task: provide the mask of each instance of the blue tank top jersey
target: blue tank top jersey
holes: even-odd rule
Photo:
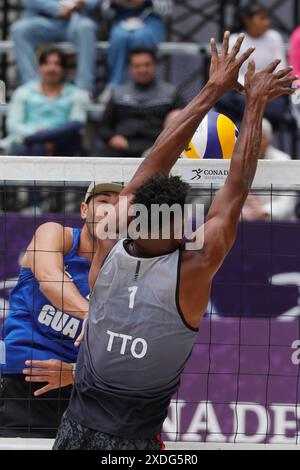
[[[40,291],[38,282],[29,268],[21,268],[17,284],[10,296],[10,308],[8,316],[4,323],[2,332],[5,348],[5,359],[0,367],[4,374],[21,374],[27,360],[39,360],[58,359],[68,363],[76,362],[78,352],[78,348],[74,346],[74,342],[79,335],[82,327],[82,321],[67,313],[62,312],[54,307]],[[73,232],[73,243],[72,248],[64,257],[65,272],[70,278],[84,297],[88,298],[89,294],[88,276],[91,264],[84,258],[77,255],[80,238],[81,229],[75,228]]]

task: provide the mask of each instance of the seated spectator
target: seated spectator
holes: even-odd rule
[[[295,219],[295,210],[297,202],[296,194],[292,192],[288,193],[275,192],[271,195],[257,195],[253,194],[248,197],[243,210],[242,216],[243,220],[251,221],[258,220],[291,220]],[[263,125],[262,142],[261,144],[259,158],[262,159],[276,161],[290,161],[292,157],[272,146],[272,127],[269,121],[264,118]]]
[[[112,88],[122,83],[124,79],[128,55],[131,50],[138,48],[154,48],[165,38],[165,33],[164,16],[171,13],[172,0],[111,0],[104,3],[103,7],[109,8],[114,11],[115,17],[112,28],[109,41],[108,59],[109,73],[109,85],[105,90],[101,97],[100,101],[107,102]]]
[[[152,146],[160,133],[169,114],[184,106],[182,98],[178,94],[174,86],[168,83],[156,79],[156,67],[157,63],[154,50],[141,50],[132,51],[129,58],[132,80],[125,84],[116,87],[102,119],[98,133],[102,141],[95,152],[96,156],[109,157],[139,157]]]
[[[235,29],[245,34],[245,38],[241,48],[240,54],[244,53],[251,46],[257,47],[251,57],[255,61],[256,69],[259,72],[275,59],[281,59],[280,69],[286,67],[286,57],[284,43],[280,33],[270,28],[269,12],[267,7],[259,5],[251,2],[242,12],[241,17],[241,25]],[[240,121],[244,110],[245,102],[244,96],[234,91],[225,95],[216,108],[221,112],[223,112],[235,121]],[[291,119],[290,113],[287,112],[288,104],[286,97],[280,97],[268,104],[266,108],[265,116],[271,121],[274,126],[281,125],[284,118],[288,113],[287,118]],[[248,61],[242,66],[239,78],[239,82],[243,85],[248,66]],[[230,39],[229,47],[231,49],[237,38],[238,34],[233,34]]]
[[[78,53],[78,62],[76,82],[77,86],[91,93],[93,90],[96,73],[96,35],[97,29],[96,24],[92,17],[95,8],[100,0],[22,0],[25,10],[22,18],[13,24],[11,32],[15,47],[17,63],[22,83],[39,79],[36,64],[36,47],[45,44],[66,41],[72,42],[76,46]]]
[[[300,24],[293,32],[290,39],[289,58],[289,64],[294,67],[293,73],[299,76],[300,77]],[[300,87],[300,79],[298,81],[294,82],[294,86]]]
[[[39,59],[39,68],[40,80],[36,82],[30,82],[17,89],[13,95],[8,111],[7,128],[11,150],[15,155],[42,156],[69,156],[76,155],[80,152],[81,136],[81,130],[86,121],[87,115],[87,105],[89,101],[87,93],[64,81],[65,65],[65,59],[63,53],[56,49],[49,49],[42,53]]]

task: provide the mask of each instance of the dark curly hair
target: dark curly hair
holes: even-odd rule
[[[38,57],[38,61],[39,65],[45,65],[47,61],[50,56],[55,55],[59,57],[60,65],[64,70],[66,69],[67,65],[67,61],[66,56],[63,52],[63,51],[55,47],[48,47],[44,49],[43,49],[39,55]]]
[[[231,27],[231,32],[235,33],[239,33],[245,31],[246,27],[246,23],[245,22],[246,18],[250,18],[253,17],[259,13],[263,12],[267,12],[269,15],[270,11],[267,6],[263,5],[257,1],[251,1],[243,8],[239,8],[236,12],[235,14],[234,23]]]
[[[176,204],[184,208],[186,198],[190,189],[190,185],[177,176],[163,175],[155,175],[142,184],[134,193],[134,197],[133,204],[140,204],[146,206],[148,213],[148,222],[149,230],[151,227],[151,211],[152,205],[160,206],[165,205],[171,207]],[[160,229],[163,225],[163,220],[160,218]]]

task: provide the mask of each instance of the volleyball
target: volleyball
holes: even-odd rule
[[[229,159],[232,157],[233,151],[239,132],[233,121],[223,114],[215,112],[210,112],[205,117],[197,129],[192,139],[186,149],[182,153],[181,158],[198,159]]]

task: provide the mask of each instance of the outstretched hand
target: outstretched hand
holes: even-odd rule
[[[257,73],[256,74],[254,61],[250,61],[249,63],[247,72],[245,76],[245,89],[246,97],[263,100],[267,102],[285,94],[291,95],[295,92],[295,88],[288,87],[295,81],[299,79],[297,75],[291,75],[292,67],[287,67],[275,73],[275,71],[280,63],[280,60],[275,60],[263,70]]]
[[[26,382],[31,382],[48,383],[44,385],[39,389],[34,392],[34,396],[38,397],[52,390],[64,387],[73,383],[73,365],[55,359],[41,361],[35,360],[27,360],[25,363],[28,368],[24,368],[23,372]]]
[[[242,93],[244,91],[244,87],[238,82],[239,73],[242,66],[248,59],[254,51],[256,47],[251,47],[238,58],[237,57],[244,39],[244,34],[240,34],[230,53],[229,52],[229,45],[230,31],[225,31],[220,55],[218,52],[216,42],[214,38],[211,39],[211,53],[212,55],[209,81],[220,89],[223,94],[234,89]]]

